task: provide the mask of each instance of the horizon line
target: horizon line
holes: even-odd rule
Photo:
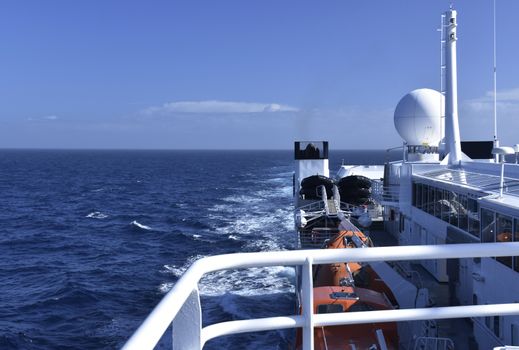
[[[293,151],[293,148],[78,148],[44,147],[36,148],[38,147],[0,147],[0,151]],[[331,152],[338,151],[391,151],[393,148],[337,148],[329,151]]]

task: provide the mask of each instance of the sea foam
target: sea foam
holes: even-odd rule
[[[92,212],[87,215],[86,214],[86,218],[100,219],[104,219],[108,217],[109,216],[103,213],[98,211],[93,211],[95,212]]]
[[[135,220],[130,223],[130,225],[131,225],[138,228],[145,230],[152,230],[152,228],[148,226],[144,225],[140,223]]]

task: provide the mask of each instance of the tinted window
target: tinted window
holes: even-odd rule
[[[450,192],[450,202],[451,210],[449,218],[449,222],[451,225],[458,226],[458,225],[459,204],[457,194],[453,192]]]
[[[429,186],[428,185],[428,189],[427,208],[427,212],[432,215],[434,215],[434,195],[435,191],[433,187]]]
[[[518,242],[519,242],[519,221],[518,219],[514,219],[514,234],[513,241]],[[518,272],[519,272],[519,257],[515,256],[517,257],[514,257],[514,270]]]
[[[458,226],[462,229],[466,231],[467,231],[468,227],[468,211],[467,206],[468,206],[467,202],[468,200],[466,195],[460,195],[459,198],[459,203],[458,220],[459,218]]]
[[[339,313],[344,311],[343,308],[344,307],[340,304],[320,304],[322,305],[318,305],[317,312],[318,314],[331,313]]]
[[[445,190],[443,191],[442,210],[441,217],[443,221],[450,222],[450,219],[453,214],[454,216],[454,209],[452,205],[452,201],[453,197],[452,192],[448,191],[449,190]]]
[[[478,209],[477,201],[474,199],[470,199],[470,197],[467,201],[467,205],[468,227],[468,232],[477,237],[481,236],[480,235],[480,225]]]
[[[513,234],[512,229],[512,218],[501,214],[496,214],[496,242],[512,242],[513,239],[512,234]],[[496,257],[497,261],[498,261],[511,268],[512,268],[512,257]]]
[[[434,215],[439,218],[441,217],[441,206],[443,195],[443,191],[440,189],[436,189],[435,192],[434,211]]]
[[[495,242],[495,214],[493,211],[486,209],[481,209],[481,224],[482,242]]]
[[[357,302],[348,309],[348,312],[370,311],[374,310],[375,308],[372,306],[368,304],[360,302]]]
[[[422,184],[417,184],[416,189],[416,204],[415,202],[416,207],[421,208],[422,204]]]

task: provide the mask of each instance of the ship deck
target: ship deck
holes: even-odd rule
[[[447,319],[437,321],[437,325],[438,337],[449,338],[454,342],[454,348],[458,350],[464,350],[477,349],[477,344],[474,342],[472,320],[468,319]],[[440,283],[426,270],[419,264],[411,263],[410,268],[419,273],[423,287],[428,288],[431,301],[433,306],[450,306],[455,305],[450,298],[449,283]],[[396,238],[384,230],[382,222],[374,222],[369,230],[364,230],[365,234],[368,234],[375,246],[394,246],[398,245]]]

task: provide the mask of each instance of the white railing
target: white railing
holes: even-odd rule
[[[372,180],[372,196],[377,202],[382,204],[389,203],[395,203],[399,202],[400,190],[400,185],[390,184],[385,186],[382,181],[378,180]]]
[[[382,247],[360,249],[331,249],[229,254],[204,258],[195,262],[161,301],[123,347],[126,350],[138,350],[153,349],[171,323],[173,330],[173,348],[182,350],[201,349],[208,340],[220,336],[248,332],[292,328],[303,328],[303,350],[309,350],[314,348],[314,327],[318,327],[370,323],[477,317],[497,315],[519,315],[519,303],[441,307],[326,314],[313,314],[313,298],[312,265],[342,262],[362,262],[460,258],[506,256],[519,256],[519,242],[511,243],[455,244],[449,245]],[[294,315],[225,322],[202,327],[198,282],[203,275],[210,272],[229,269],[274,266],[295,266],[302,265],[302,315]]]
[[[413,350],[431,349],[438,350],[454,350],[455,348],[454,344],[452,340],[448,338],[432,337],[420,337],[416,339],[415,344]]]

